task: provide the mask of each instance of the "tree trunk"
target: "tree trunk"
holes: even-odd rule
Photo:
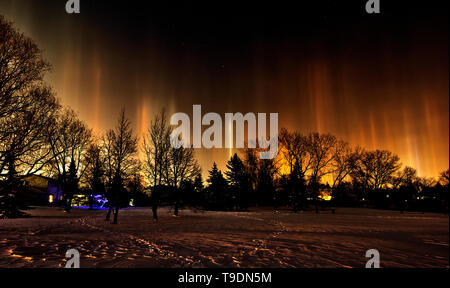
[[[157,206],[158,208],[157,204],[153,203],[155,204],[152,204],[153,219],[157,220],[158,219],[157,212]]]
[[[159,196],[160,190],[159,192],[160,186],[155,186],[157,187],[153,187],[152,196],[151,194],[152,200],[152,205],[153,219],[157,220],[158,218],[157,214],[157,210],[159,202]]]
[[[72,199],[71,195],[68,195],[66,199],[65,200],[65,206],[64,210],[65,212],[70,213],[71,209],[71,205]]]
[[[177,199],[175,202],[174,211],[174,215],[177,216],[179,215],[179,204]]]
[[[111,212],[113,207],[110,205],[108,209],[108,212],[107,212],[105,221],[109,221],[110,219]]]
[[[331,199],[330,201],[332,214],[335,214],[336,210],[335,207],[336,209],[336,203],[335,199],[336,193],[334,186],[332,189]]]
[[[118,222],[119,206],[120,205],[116,205],[114,213],[114,217],[113,224],[117,224]]]

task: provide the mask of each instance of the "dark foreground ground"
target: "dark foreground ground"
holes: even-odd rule
[[[404,214],[394,211],[346,208],[339,209],[335,215],[326,210],[317,215],[310,212],[294,214],[288,211],[259,210],[250,212],[198,212],[183,210],[180,217],[171,217],[169,209],[161,208],[159,221],[151,220],[151,209],[141,208],[121,210],[117,226],[104,221],[105,211],[74,210],[68,215],[58,208],[36,208],[28,211],[34,217],[25,219],[0,220],[0,268],[15,267],[65,267],[65,251],[72,248],[78,249],[81,255],[81,267],[250,267],[364,267],[367,260],[364,253],[369,249],[377,249],[380,253],[381,267],[449,267],[449,215],[425,213],[425,214],[408,212]]]

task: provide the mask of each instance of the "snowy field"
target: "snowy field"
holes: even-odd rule
[[[72,248],[78,249],[81,255],[81,268],[102,267],[121,267],[125,268],[142,267],[294,267],[302,268],[337,267],[364,267],[367,260],[364,253],[369,249],[377,249],[380,253],[381,267],[449,267],[449,216],[441,214],[407,212],[403,215],[395,211],[349,208],[338,209],[335,215],[323,210],[318,216],[312,212],[294,214],[288,211],[276,211],[269,209],[254,210],[250,212],[197,212],[183,209],[179,217],[172,217],[168,208],[159,209],[160,219],[155,222],[151,217],[151,208],[137,208],[120,210],[118,226],[104,221],[105,211],[92,211],[75,209],[68,215],[58,208],[38,208],[27,211],[34,217],[26,219],[0,220],[0,268],[15,267],[65,267],[65,251]]]

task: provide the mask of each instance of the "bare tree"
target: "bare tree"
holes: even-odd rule
[[[55,124],[47,128],[47,138],[52,154],[52,160],[47,170],[47,174],[56,176],[63,191],[65,209],[68,213],[70,211],[73,194],[77,188],[79,180],[83,176],[86,166],[84,165],[84,158],[86,150],[91,142],[92,132],[85,123],[79,120],[75,112],[70,109],[65,109],[63,113],[58,118]]]
[[[414,195],[419,192],[420,185],[419,183],[416,169],[409,166],[405,166],[402,170],[399,170],[393,174],[391,182],[392,185],[395,190],[394,198],[397,202],[397,205],[399,205],[401,213],[408,207],[408,200],[411,200]]]
[[[449,184],[449,169],[446,170],[440,173],[440,177],[439,178],[441,185],[442,185],[448,188]]]
[[[44,74],[50,69],[50,65],[42,58],[42,52],[37,46],[33,40],[14,29],[13,24],[0,15],[0,119],[11,116],[15,112],[23,110],[30,104],[28,97],[30,90],[35,89],[36,85],[40,87]]]
[[[192,182],[197,175],[200,174],[200,167],[197,162],[195,158],[195,153],[193,148],[182,148],[184,147],[176,148],[172,147],[169,151],[169,158],[168,165],[165,166],[165,173],[168,185],[171,187],[174,193],[174,215],[178,216],[179,211],[180,191],[180,185],[185,181]]]
[[[161,190],[161,185],[167,184],[168,178],[168,167],[170,159],[170,152],[171,148],[170,141],[170,135],[172,131],[171,127],[168,122],[165,110],[162,110],[159,114],[155,116],[151,123],[150,127],[147,134],[144,139],[143,147],[143,151],[145,155],[144,164],[143,166],[146,177],[152,188],[151,194],[152,202],[153,218],[157,220],[157,211]]]
[[[333,151],[336,145],[337,141],[336,137],[330,134],[311,133],[308,138],[309,143],[311,159],[311,172],[310,179],[313,190],[315,201],[315,209],[318,214],[318,203],[319,185],[321,181],[322,177],[328,174],[332,171],[330,167],[335,157]]]
[[[349,178],[354,169],[362,151],[360,147],[352,148],[346,141],[338,140],[333,150],[333,159],[330,164],[331,174],[333,178],[331,186],[332,192],[333,193],[331,201],[332,203],[332,213],[335,213],[335,203],[337,195],[336,194],[337,189],[344,183],[345,179]]]
[[[421,190],[428,188],[430,188],[434,187],[437,183],[436,179],[432,177],[420,177],[418,180],[420,187]]]
[[[289,168],[287,188],[289,191],[291,202],[294,212],[298,212],[298,209],[303,209],[306,189],[305,180],[306,175],[311,170],[312,159],[310,151],[311,146],[310,143],[309,138],[297,132],[290,132],[286,129],[282,128],[280,135],[280,141],[281,145],[280,154],[282,158]]]
[[[14,217],[20,215],[13,200],[13,190],[19,178],[38,172],[49,160],[49,148],[45,141],[44,128],[50,125],[53,116],[59,108],[57,101],[50,88],[44,85],[42,79],[44,74],[49,70],[50,66],[47,62],[43,60],[41,51],[33,41],[13,28],[12,24],[0,16],[0,181],[6,179],[6,185],[0,188],[0,217]]]
[[[353,148],[346,142],[341,140],[336,143],[335,148],[333,152],[334,153],[332,162],[330,164],[331,172],[333,177],[333,181],[331,187],[335,188],[344,182],[345,179],[349,177],[355,169],[357,162],[360,157],[363,149],[359,147]]]
[[[354,172],[352,176],[358,180],[366,189],[375,191],[381,189],[392,182],[392,177],[394,174],[400,167],[399,157],[389,151],[383,150],[378,150],[374,151],[364,151],[359,159]]]
[[[289,168],[289,174],[291,174],[293,170],[295,163],[296,158],[298,158],[296,153],[298,144],[299,142],[299,134],[295,132],[293,133],[289,132],[286,128],[282,128],[279,136],[279,140],[282,147],[281,147],[280,151],[283,158]]]
[[[105,173],[104,156],[102,152],[102,148],[97,144],[93,142],[88,146],[84,159],[85,171],[83,179],[85,183],[92,191],[92,193],[105,193]],[[89,196],[90,202],[90,208],[92,208],[93,200],[91,196]]]
[[[152,121],[146,137],[144,139],[143,151],[146,157],[146,171],[148,179],[153,186],[164,184],[165,179],[164,166],[167,166],[167,159],[169,158],[170,144],[170,135],[172,130],[168,123],[165,110],[162,110]]]
[[[1,133],[0,152],[0,177],[23,177],[40,171],[49,160],[50,151],[46,141],[44,130],[54,123],[54,114],[58,111],[59,107],[55,97],[49,88],[44,87],[36,88],[28,95],[29,104],[26,109],[20,110],[13,113],[6,119],[1,119],[1,123],[2,131],[9,131],[5,133]]]
[[[311,155],[311,173],[310,178],[313,183],[320,183],[322,177],[330,173],[331,173],[332,169],[328,169],[334,159],[335,154],[333,154],[333,150],[337,143],[336,137],[330,134],[311,133],[308,138],[310,147],[309,151]]]
[[[130,121],[126,117],[124,108],[122,110],[115,129],[109,131],[107,134],[108,141],[107,142],[112,146],[105,148],[110,150],[111,163],[112,165],[110,169],[113,175],[112,185],[108,194],[109,206],[108,212],[106,216],[106,220],[110,219],[111,212],[114,207],[114,217],[113,224],[117,224],[118,215],[121,204],[121,197],[124,191],[124,182],[130,174],[130,172],[136,163],[135,157],[137,150],[137,137],[134,136]]]
[[[392,178],[392,183],[395,188],[400,188],[401,186],[410,187],[416,182],[418,181],[417,173],[416,169],[413,168],[409,166],[405,166],[402,170],[396,171],[398,172],[394,174]]]
[[[310,169],[312,162],[312,158],[310,152],[311,145],[310,144],[309,138],[297,132],[290,132],[286,129],[284,127],[281,131],[279,138],[282,146],[281,155],[289,167],[289,174],[292,173],[295,164],[298,160],[298,167],[301,174],[306,175]]]
[[[113,141],[114,139],[114,135],[113,130],[109,130],[101,139],[101,147],[105,169],[104,173],[106,185],[106,189],[109,190],[111,189],[115,170],[114,145]]]

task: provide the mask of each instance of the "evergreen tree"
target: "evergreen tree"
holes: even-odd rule
[[[257,179],[257,185],[256,190],[257,194],[257,203],[260,205],[274,205],[276,200],[275,197],[275,190],[274,177],[276,170],[275,163],[273,159],[263,159],[259,161]]]
[[[237,209],[243,210],[248,208],[248,200],[249,180],[243,163],[236,153],[235,153],[228,162],[227,165],[226,177],[230,188],[231,196],[233,200],[233,206]]]
[[[216,163],[214,162],[212,170],[209,171],[209,177],[206,181],[209,183],[208,190],[208,195],[207,200],[209,208],[216,210],[222,210],[230,207],[230,198],[228,194],[228,186],[226,181],[221,171],[217,167]]]
[[[203,182],[201,173],[200,173],[195,177],[194,182],[194,191],[198,193],[200,193],[202,192],[204,187],[203,186]]]

